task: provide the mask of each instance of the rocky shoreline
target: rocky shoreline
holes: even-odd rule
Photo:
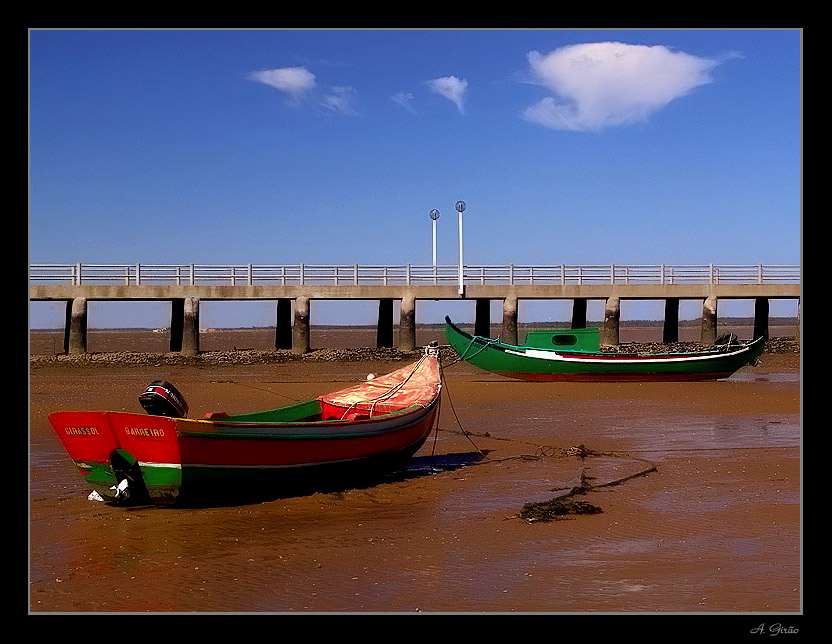
[[[30,355],[30,368],[59,365],[72,366],[89,366],[115,364],[154,365],[189,365],[262,364],[292,362],[352,362],[375,361],[401,361],[414,359],[422,353],[421,349],[408,352],[392,348],[338,348],[314,350],[304,354],[296,354],[289,350],[267,350],[241,349],[203,352],[196,356],[186,356],[176,352],[154,353],[126,351],[79,354],[39,355]],[[625,343],[604,350],[622,353],[647,353],[695,351],[709,349],[707,345],[694,342],[678,342],[674,343]],[[800,353],[800,343],[795,338],[779,337],[766,341],[765,353]],[[443,361],[450,362],[458,359],[458,355],[450,347],[442,346],[440,350]]]

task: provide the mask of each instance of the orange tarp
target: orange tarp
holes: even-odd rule
[[[432,355],[425,355],[417,363],[409,365],[388,374],[370,379],[360,384],[341,391],[321,396],[317,399],[325,406],[336,407],[343,411],[340,415],[334,410],[330,410],[329,416],[344,417],[348,414],[375,415],[398,411],[414,405],[426,406],[438,396],[440,389],[440,376],[438,359]]]

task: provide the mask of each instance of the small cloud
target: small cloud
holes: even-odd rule
[[[464,79],[460,79],[454,76],[448,76],[431,80],[426,83],[430,90],[439,95],[449,100],[455,104],[460,113],[464,115],[464,101],[468,86],[468,82]]]
[[[630,124],[644,120],[674,100],[684,96],[697,87],[711,82],[710,72],[719,64],[718,60],[697,57],[662,46],[632,45],[614,42],[604,42],[566,46],[544,55],[534,51],[528,53],[528,61],[537,83],[551,90],[556,96],[546,97],[523,112],[523,118],[551,129],[598,132],[609,127]]]
[[[413,93],[398,93],[390,97],[392,100],[399,105],[410,111],[415,111],[411,104],[413,97]]]
[[[353,107],[353,98],[356,92],[355,88],[347,87],[333,87],[330,94],[323,97],[321,104],[328,109],[334,112],[350,116],[359,114]]]
[[[315,76],[304,67],[285,67],[249,73],[248,79],[265,84],[288,94],[293,104],[299,104],[315,87]]]

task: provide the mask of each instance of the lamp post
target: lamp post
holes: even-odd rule
[[[440,216],[440,212],[436,209],[432,209],[429,214],[432,221],[432,243],[433,241],[432,253],[433,267],[436,268],[436,249],[437,221]]]
[[[466,208],[466,203],[461,200],[456,202],[455,208],[458,213],[459,239],[459,294],[461,297],[464,293],[463,272],[463,228],[462,215]]]

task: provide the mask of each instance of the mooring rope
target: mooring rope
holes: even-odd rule
[[[464,352],[458,355],[458,358],[448,365],[449,367],[463,361],[472,359],[491,345],[499,342],[499,339],[494,339],[477,336],[472,336]],[[468,356],[468,352],[477,340],[483,343],[478,350],[470,356]],[[442,345],[451,348],[453,348],[449,345]]]
[[[597,484],[589,484],[586,472],[588,458],[606,456],[617,458],[616,454],[597,453],[588,449],[583,445],[574,445],[564,449],[546,445],[537,444],[534,453],[511,456],[495,459],[490,457],[478,447],[472,438],[472,434],[463,427],[450,395],[450,390],[446,382],[444,367],[440,358],[440,375],[443,391],[451,407],[452,414],[461,433],[474,447],[479,454],[489,463],[502,462],[516,459],[525,460],[539,460],[545,458],[552,458],[574,456],[580,458],[581,465],[579,470],[580,480],[580,486],[573,488],[573,494],[577,490],[586,490],[616,485],[630,479],[638,477],[657,470],[657,466],[643,459],[634,459],[645,462],[647,468],[615,480]],[[435,457],[436,442],[439,430],[438,423],[439,414],[437,414],[437,423],[435,428],[434,445],[431,457]],[[513,439],[502,439],[489,435],[488,438],[518,442]],[[449,366],[457,364],[458,360],[453,362]]]
[[[440,376],[440,381],[442,384],[442,388],[447,398],[451,408],[452,413],[461,432],[470,442],[481,456],[486,457],[487,455],[480,450],[478,446],[473,441],[468,434],[468,432],[464,429],[453,404],[444,374],[444,368],[442,364],[441,355],[439,362]],[[437,422],[437,432],[438,430],[438,420]]]

